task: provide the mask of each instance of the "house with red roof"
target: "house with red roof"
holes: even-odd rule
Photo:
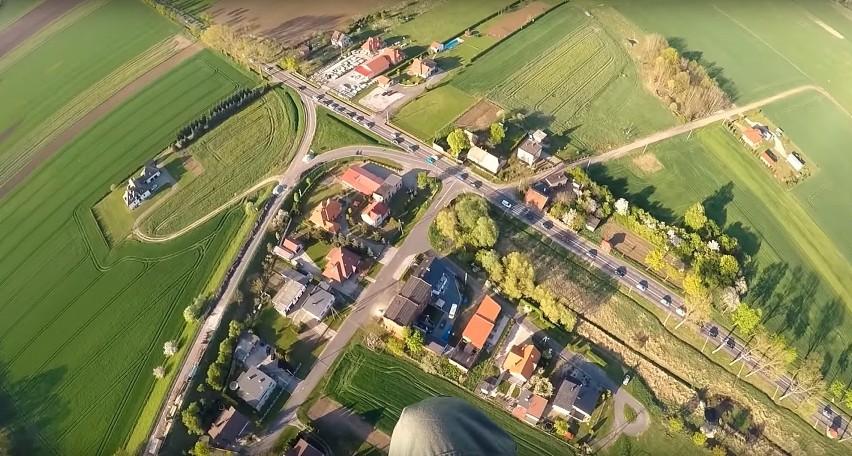
[[[430,45],[429,50],[432,53],[438,53],[444,50],[444,44],[436,41],[435,41]]]
[[[329,251],[326,257],[327,262],[323,272],[323,276],[333,281],[341,283],[351,277],[356,271],[361,259],[357,254],[341,247],[335,247]]]
[[[340,224],[336,221],[340,216],[342,212],[342,206],[340,202],[333,198],[328,198],[322,202],[314,209],[309,218],[309,221],[316,226],[329,232],[336,233],[340,231]]]
[[[380,201],[376,201],[374,200],[365,208],[361,215],[362,220],[369,225],[373,227],[380,227],[390,215],[390,210],[387,205]]]
[[[380,55],[364,63],[355,68],[355,72],[363,76],[368,79],[372,79],[387,70],[392,65],[388,57],[384,55]]]
[[[462,340],[479,350],[483,349],[487,340],[495,326],[501,310],[500,305],[492,298],[486,295],[479,305],[475,313],[464,329],[462,335]]]
[[[518,397],[518,402],[512,413],[515,417],[531,425],[535,426],[539,422],[543,415],[548,402],[544,397],[537,395],[526,389],[523,389]]]
[[[346,187],[357,191],[378,201],[387,201],[391,199],[402,186],[402,180],[398,175],[391,173],[386,178],[382,178],[369,171],[359,164],[356,164],[349,167],[340,178],[341,183]]]
[[[376,54],[386,46],[382,39],[377,36],[371,36],[362,44],[361,48],[366,51],[372,54]]]
[[[760,144],[763,140],[763,137],[759,129],[755,128],[750,128],[742,132],[742,140],[751,148],[756,150]]]
[[[273,249],[273,253],[285,260],[291,260],[300,255],[303,250],[303,245],[291,237],[284,237],[277,246]]]
[[[541,357],[541,353],[533,344],[517,345],[511,348],[504,361],[503,367],[511,376],[524,383],[528,381],[532,376]]]
[[[420,77],[425,79],[437,73],[440,69],[435,61],[431,59],[426,59],[417,58],[413,59],[408,71],[411,75]]]
[[[549,196],[535,186],[531,186],[525,194],[524,199],[525,204],[529,206],[534,207],[539,210],[543,212],[545,208],[549,201]]]
[[[396,65],[405,60],[405,56],[403,52],[397,47],[389,47],[381,50],[381,55],[387,57],[391,65]]]

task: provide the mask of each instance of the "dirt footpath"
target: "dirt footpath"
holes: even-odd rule
[[[79,134],[87,129],[95,122],[103,117],[143,88],[205,48],[199,42],[187,47],[150,70],[118,91],[56,137],[29,160],[16,174],[0,187],[0,200],[25,179],[42,163],[48,159]]]
[[[373,428],[370,424],[357,415],[329,398],[322,398],[313,406],[309,412],[309,416],[313,421],[318,422],[324,425],[329,429],[340,430],[348,434],[350,433],[378,448],[386,451],[390,443],[390,437],[383,432]]]
[[[19,18],[0,33],[0,58],[46,26],[76,6],[84,2],[86,0],[46,0],[45,2],[37,6],[26,14]]]

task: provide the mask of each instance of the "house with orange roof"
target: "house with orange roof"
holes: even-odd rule
[[[336,221],[340,216],[342,212],[342,206],[340,202],[333,198],[328,198],[322,202],[314,209],[309,218],[309,221],[316,226],[329,232],[336,233],[340,231],[340,224]]]
[[[408,71],[411,75],[420,77],[425,79],[437,73],[440,69],[435,61],[431,59],[426,59],[417,58],[413,59]]]
[[[398,175],[391,173],[384,179],[367,170],[362,165],[356,164],[349,167],[340,178],[341,183],[346,187],[357,191],[378,201],[387,201],[391,199],[402,186],[402,180]]]
[[[511,348],[506,357],[503,364],[503,368],[513,377],[523,382],[527,382],[531,378],[540,359],[541,353],[534,345],[529,343],[522,345],[517,345]]]
[[[771,150],[768,149],[761,153],[760,158],[761,160],[766,166],[771,167],[777,163],[777,158]]]
[[[374,200],[367,206],[361,214],[361,217],[364,222],[373,227],[380,227],[390,215],[390,209],[383,202]]]
[[[376,54],[386,46],[382,39],[377,36],[371,36],[362,44],[361,48],[366,51],[372,54]]]
[[[492,298],[486,295],[480,303],[475,313],[463,331],[462,340],[479,350],[483,349],[488,338],[493,330],[501,310],[500,305]]]
[[[291,237],[284,237],[277,246],[273,249],[273,253],[285,260],[291,260],[300,255],[303,250],[303,245]]]
[[[763,137],[759,129],[755,128],[750,128],[742,132],[742,140],[751,148],[756,150],[760,144],[763,140]]]
[[[548,402],[544,397],[537,395],[526,389],[523,389],[518,397],[518,402],[512,413],[515,417],[533,426],[537,425],[543,415]]]
[[[380,54],[388,59],[391,65],[396,65],[405,60],[405,55],[398,47],[394,46],[395,47],[389,47],[382,49]]]
[[[379,87],[383,89],[386,89],[393,85],[395,81],[387,76],[383,76],[383,75],[376,78],[376,81]]]
[[[549,196],[547,195],[540,189],[535,186],[531,186],[525,194],[524,199],[525,204],[529,206],[534,207],[540,211],[544,211],[546,206],[549,201]]]
[[[351,277],[356,271],[361,259],[358,255],[345,248],[339,247],[335,247],[329,251],[326,257],[326,265],[323,272],[323,276],[333,281],[341,283]]]
[[[430,46],[429,51],[434,54],[434,53],[438,53],[444,50],[444,44],[436,41],[434,41]]]

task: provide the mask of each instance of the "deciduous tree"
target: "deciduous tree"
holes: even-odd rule
[[[476,257],[477,262],[481,265],[488,275],[489,279],[493,282],[498,283],[502,282],[503,278],[503,267],[500,256],[492,249],[486,250],[484,249],[477,252]]]
[[[178,346],[176,341],[172,340],[171,340],[164,343],[164,354],[166,357],[170,357],[176,354],[178,350]]]
[[[825,383],[824,378],[821,372],[822,361],[816,356],[812,356],[803,360],[796,373],[792,382],[789,386],[787,390],[778,400],[782,400],[793,394],[810,394],[825,387]]]
[[[181,414],[182,421],[190,434],[200,435],[204,433],[201,420],[200,411],[200,406],[198,402],[192,402]]]
[[[192,456],[211,456],[213,453],[213,449],[211,445],[205,441],[200,440],[196,442],[191,451]]]
[[[759,372],[768,370],[775,373],[786,372],[788,368],[795,360],[797,356],[796,350],[788,346],[785,338],[781,335],[771,333],[762,326],[758,326],[750,343],[752,351],[760,356],[753,357],[754,364],[752,369],[749,373],[745,375],[746,378]]]
[[[846,393],[845,384],[843,381],[838,380],[834,380],[830,385],[828,389],[828,392],[834,400],[841,400]]]
[[[462,129],[458,128],[450,133],[447,137],[447,141],[454,156],[458,158],[458,156],[462,150],[467,149],[471,147],[470,142],[468,138]]]
[[[751,335],[757,327],[762,317],[762,310],[760,309],[753,308],[745,304],[740,303],[731,316],[735,326],[738,327],[742,334],[746,336]]]
[[[417,187],[420,189],[424,189],[431,186],[431,180],[427,171],[422,171],[417,174]]]
[[[658,272],[664,269],[666,264],[665,259],[666,251],[661,247],[657,246],[651,250],[648,254],[645,259],[645,263],[653,270]]]
[[[490,129],[491,142],[495,145],[499,145],[503,141],[505,137],[505,132],[504,127],[500,122],[496,122],[491,124]]]
[[[503,258],[504,272],[504,279],[502,283],[503,292],[509,297],[515,299],[530,295],[534,288],[534,281],[535,273],[533,268],[527,257],[519,252],[511,252]]]
[[[165,368],[162,366],[158,366],[153,369],[153,374],[154,378],[159,380],[160,379],[164,378],[165,374]]]
[[[698,231],[702,229],[707,224],[707,219],[703,205],[700,203],[695,203],[687,209],[684,215],[684,223],[693,230]]]
[[[619,214],[621,215],[625,215],[628,213],[629,209],[629,205],[628,201],[623,198],[619,198],[614,204],[615,211]]]

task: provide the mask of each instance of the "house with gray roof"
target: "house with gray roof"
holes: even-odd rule
[[[220,414],[213,423],[208,432],[211,439],[211,444],[218,448],[229,449],[236,445],[239,439],[248,433],[251,427],[251,423],[247,417],[240,413],[232,406],[231,406]]]
[[[305,295],[304,300],[301,307],[305,314],[313,318],[318,321],[322,321],[329,313],[335,304],[336,298],[327,282],[322,282],[312,289],[309,293]]]
[[[422,313],[431,301],[432,295],[432,286],[427,282],[418,276],[411,276],[403,285],[398,295],[393,298],[383,316],[383,322],[386,328],[397,334],[401,334],[402,329],[413,324]]]
[[[600,390],[583,385],[579,380],[569,377],[561,381],[558,387],[552,403],[552,410],[558,414],[565,416],[571,417],[581,422],[588,422],[597,405],[600,395]]]
[[[276,382],[269,376],[253,365],[244,370],[235,381],[231,383],[230,387],[236,394],[241,399],[256,410],[260,411],[276,389]]]

